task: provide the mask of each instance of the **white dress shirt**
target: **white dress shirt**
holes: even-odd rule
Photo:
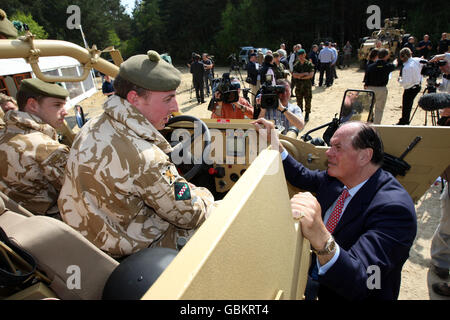
[[[418,58],[414,57],[415,58],[409,58],[407,62],[403,65],[402,73],[402,77],[399,80],[399,82],[405,90],[413,87],[416,85],[420,85],[422,81],[421,71],[424,65],[419,62],[422,59]]]

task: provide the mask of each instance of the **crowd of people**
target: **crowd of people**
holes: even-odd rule
[[[391,57],[389,50],[383,47],[379,40],[369,53],[364,78],[364,88],[374,91],[375,95],[375,106],[373,116],[373,123],[377,124],[381,123],[388,92],[387,85],[392,76],[392,72],[400,65],[400,74],[397,81],[404,89],[402,100],[402,115],[396,125],[408,125],[411,120],[411,112],[414,100],[421,91],[423,79],[422,73],[425,63],[421,63],[430,58],[433,49],[433,45],[428,35],[424,35],[423,40],[419,42],[416,47],[414,37],[410,36],[404,44],[399,52],[399,57]],[[437,53],[436,57],[444,57],[448,50],[450,42],[447,39],[447,34],[443,32],[441,38],[436,48]],[[444,76],[442,80],[442,84],[432,90],[436,89],[443,92],[448,92],[446,74],[448,74],[448,67],[444,65],[441,69]],[[393,62],[389,62],[392,58],[396,58]],[[439,58],[435,58],[430,61],[435,61]]]
[[[350,66],[353,49],[349,41],[340,51],[336,43],[331,42],[322,42],[318,44],[314,44],[309,52],[304,51],[301,44],[294,45],[292,53],[287,54],[286,46],[283,42],[278,50],[268,50],[264,55],[262,49],[248,50],[248,62],[245,67],[247,74],[245,81],[250,87],[250,97],[246,100],[241,97],[234,103],[225,103],[219,100],[221,93],[214,93],[212,105],[208,109],[212,111],[211,118],[226,117],[237,119],[251,118],[255,119],[263,117],[276,120],[282,132],[294,127],[301,131],[309,118],[312,111],[312,87],[316,85],[316,74],[320,73],[318,86],[331,87],[337,77],[336,67],[343,68]],[[215,65],[205,52],[200,60],[200,55],[193,53],[191,62],[187,64],[193,77],[193,87],[196,92],[196,97],[199,104],[205,102],[204,97],[209,94],[209,89],[213,92],[217,89],[207,83],[207,78],[211,79],[210,69]],[[279,106],[274,108],[266,109],[259,104],[263,85],[270,86],[282,86],[286,88],[284,93],[279,93]],[[241,94],[241,81],[236,77],[232,77],[231,81],[236,90]],[[291,104],[289,99],[296,97],[296,104]],[[289,97],[285,94],[289,89]]]

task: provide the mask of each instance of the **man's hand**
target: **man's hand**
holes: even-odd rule
[[[260,118],[250,123],[252,123],[255,127],[256,131],[261,135],[265,135],[267,137],[267,141],[271,144],[273,150],[277,150],[277,149],[281,152],[283,152],[284,148],[280,142],[278,138],[278,134],[273,123],[263,118]]]
[[[309,240],[313,248],[317,250],[324,248],[330,236],[330,235],[323,222],[321,215],[321,207],[316,198],[309,192],[296,194],[291,200],[291,206],[294,219],[295,218],[300,219],[301,229],[304,237]]]

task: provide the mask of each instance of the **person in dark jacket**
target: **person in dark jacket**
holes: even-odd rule
[[[199,55],[195,55],[194,58],[194,62],[191,64],[190,69],[191,74],[192,72],[193,78],[193,83],[195,90],[198,103],[204,103],[204,93],[203,89],[204,83],[204,67],[203,63],[200,62],[201,57]]]
[[[300,225],[303,236],[309,240],[314,254],[309,273],[309,279],[305,295],[307,299],[317,299],[326,301],[351,300],[396,300],[399,294],[402,268],[408,257],[417,232],[417,221],[414,203],[406,190],[392,175],[381,168],[384,153],[382,141],[375,128],[362,122],[349,122],[344,124],[336,131],[331,139],[331,147],[326,153],[328,160],[328,167],[327,171],[310,170],[290,156],[279,141],[271,141],[280,150],[286,179],[294,186],[307,192],[296,194],[291,200],[293,218],[300,220]],[[256,123],[270,130],[274,127],[273,123],[260,118]],[[267,139],[278,139],[270,134]]]
[[[249,62],[247,66],[247,83],[249,83],[251,91],[252,97],[252,104],[255,105],[255,101],[256,95],[260,87],[261,84],[259,72],[260,65],[256,62],[257,58],[257,54],[253,52],[250,56]]]

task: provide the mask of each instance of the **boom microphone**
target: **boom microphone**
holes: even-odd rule
[[[448,93],[429,93],[424,95],[420,98],[418,103],[421,108],[426,111],[435,111],[441,109],[450,107],[450,94]]]

